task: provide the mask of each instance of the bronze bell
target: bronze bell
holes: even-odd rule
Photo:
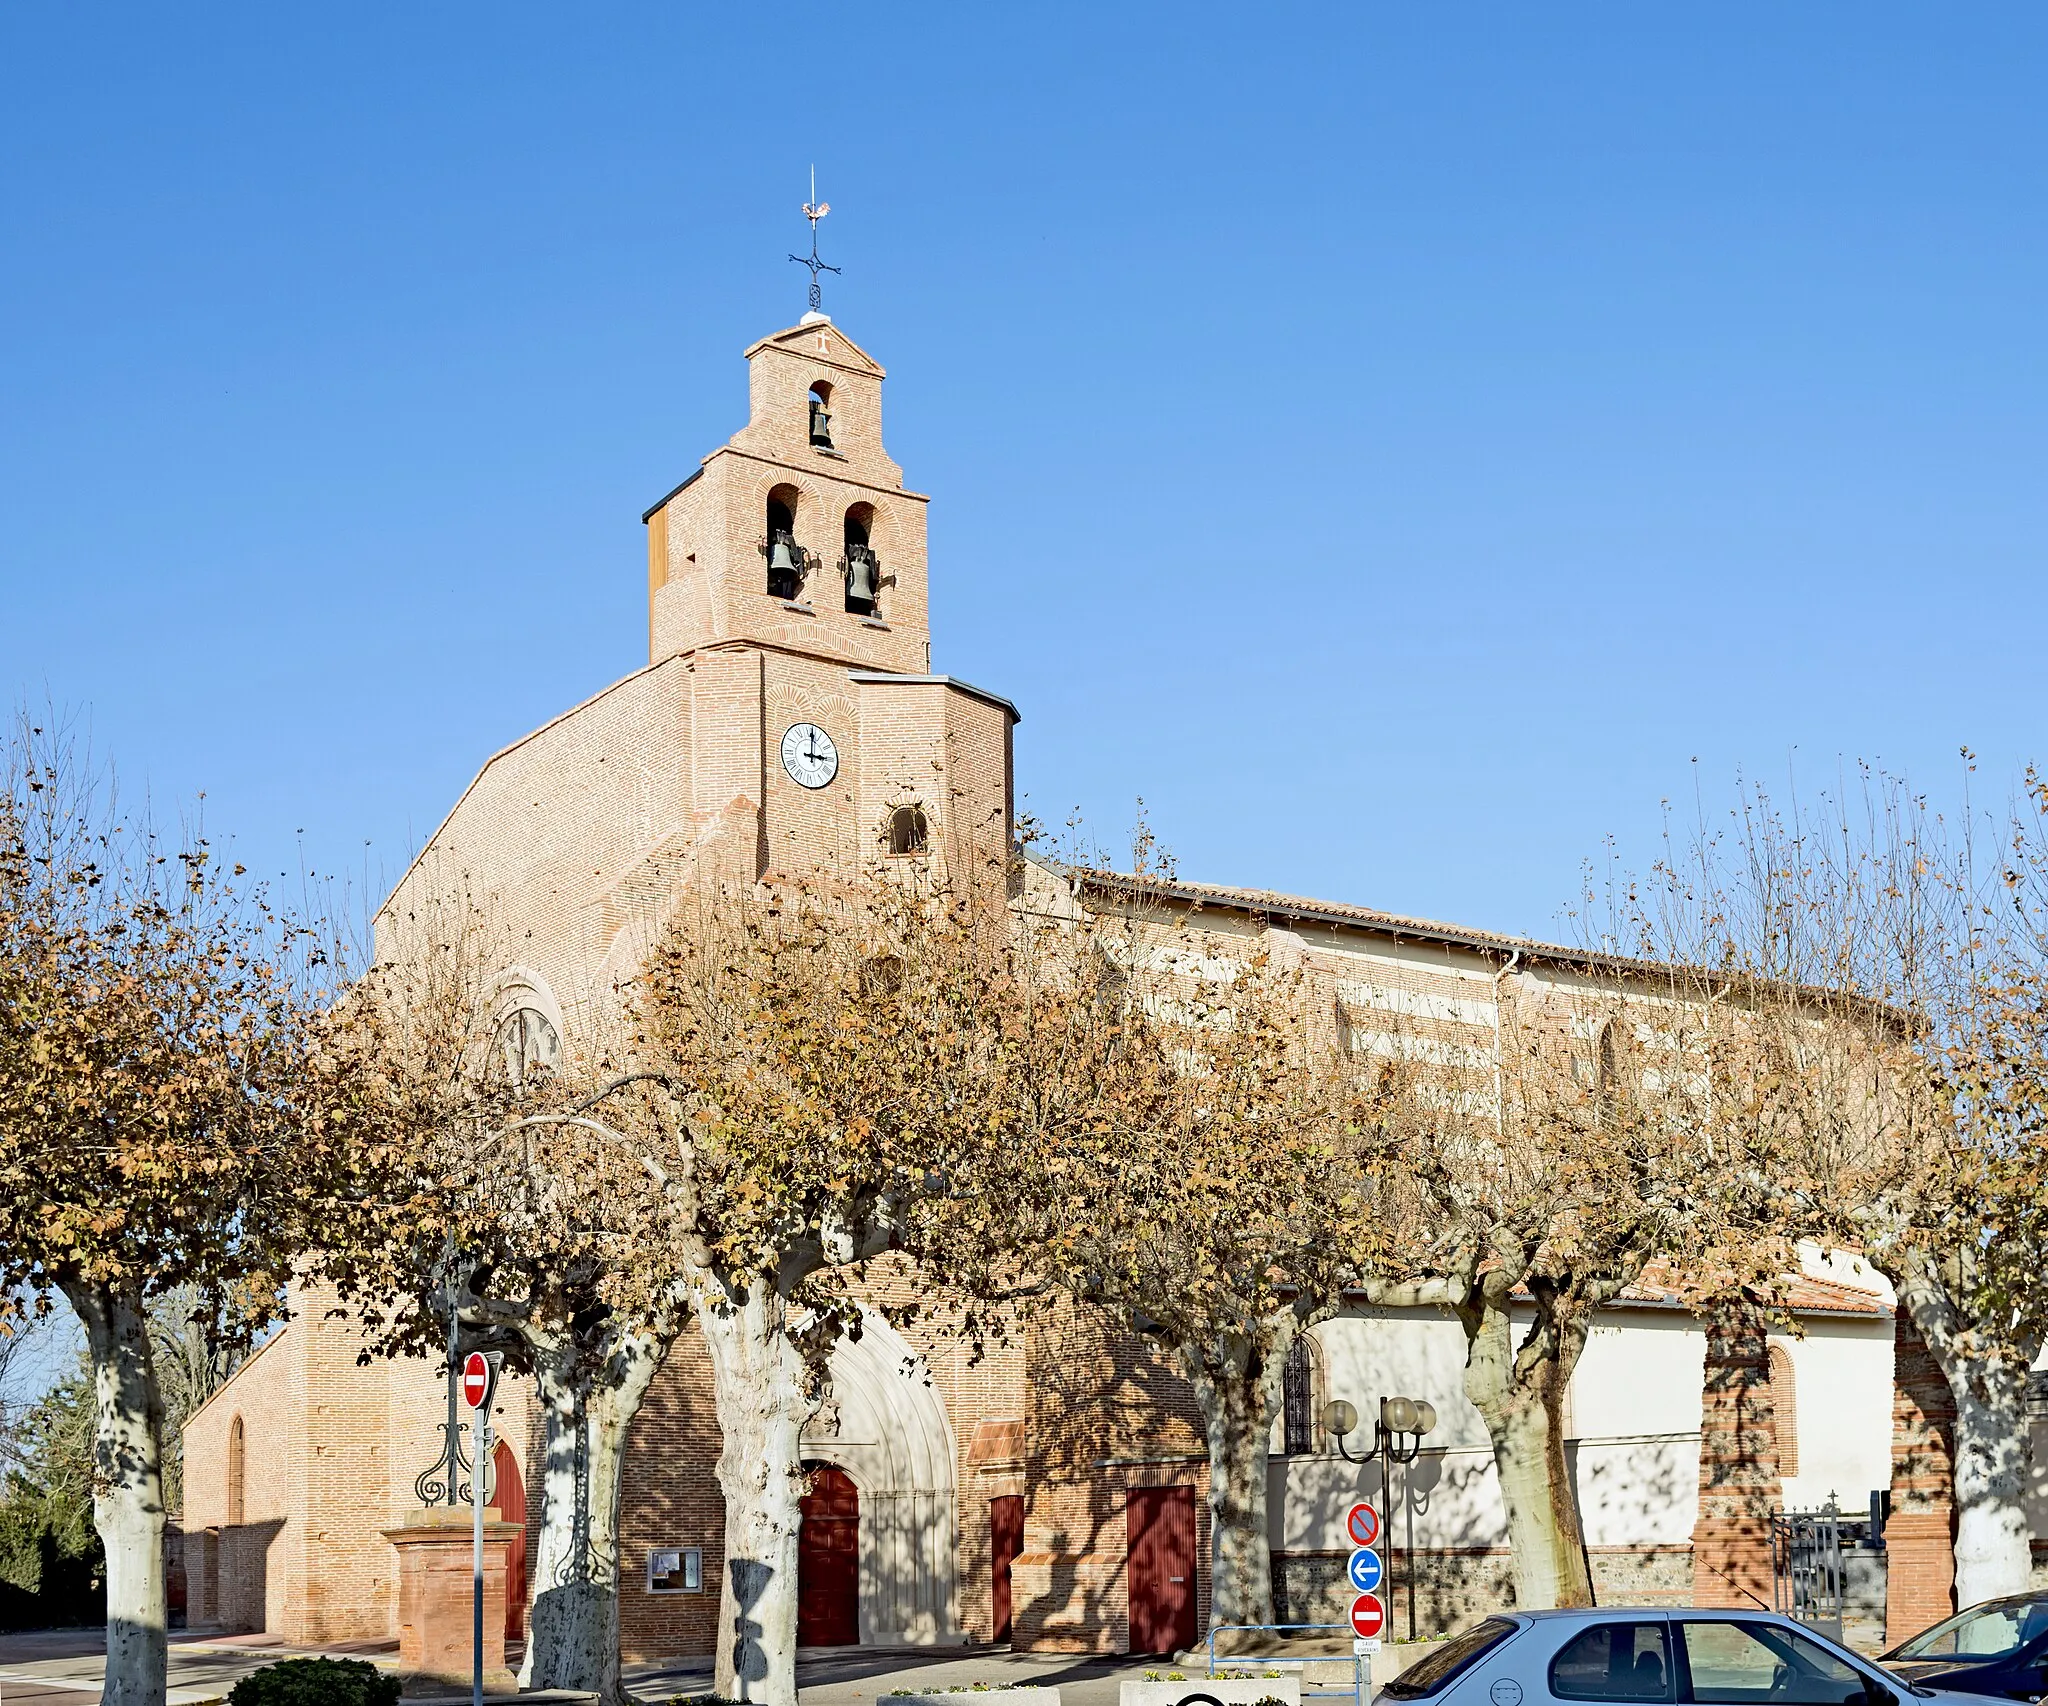
[[[772,543],[769,558],[768,573],[771,592],[784,597],[795,597],[803,575],[802,559],[789,532],[777,529]]]
[[[878,564],[871,549],[864,545],[849,546],[846,570],[846,590],[849,603],[871,608],[877,595]]]
[[[832,448],[832,441],[830,430],[831,414],[817,402],[812,401],[809,410],[809,442],[814,446]]]

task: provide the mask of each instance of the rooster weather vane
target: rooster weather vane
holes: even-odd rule
[[[804,204],[801,212],[811,225],[811,252],[808,257],[794,253],[788,257],[791,261],[807,266],[811,274],[808,293],[808,309],[811,314],[822,314],[820,273],[828,271],[838,275],[842,269],[821,261],[818,252],[818,224],[830,211],[829,204],[818,200],[815,183],[815,166],[811,170],[811,199]]]

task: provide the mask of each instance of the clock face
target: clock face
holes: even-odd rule
[[[812,723],[800,722],[789,727],[782,739],[780,748],[783,765],[792,779],[805,788],[815,790],[828,786],[836,776],[839,762],[837,750],[831,738],[823,729]]]

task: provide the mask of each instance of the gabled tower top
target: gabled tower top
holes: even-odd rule
[[[649,510],[650,660],[725,642],[752,641],[838,660],[859,669],[919,673],[929,668],[924,496],[904,489],[901,469],[882,444],[883,367],[819,312],[748,347],[748,422],[688,480]]]

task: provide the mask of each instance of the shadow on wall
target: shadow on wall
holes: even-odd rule
[[[1688,1545],[1699,1512],[1700,1442],[1697,1432],[1656,1439],[1611,1443],[1603,1441],[1567,1441],[1567,1455],[1576,1492],[1584,1540],[1594,1547],[1630,1544]]]
[[[1208,1626],[1211,1560],[1207,1511],[1208,1460],[1202,1421],[1189,1384],[1149,1342],[1094,1311],[1075,1310],[1035,1329],[1031,1340],[1031,1432],[1040,1470],[1028,1495],[1026,1550],[1013,1564],[1013,1626],[1016,1645],[1038,1651],[1123,1651],[1115,1637],[1128,1618],[1129,1491],[1138,1486],[1190,1485],[1196,1502],[1196,1627]],[[1127,1478],[1105,1469],[1121,1461],[1149,1471]]]
[[[283,1518],[260,1522],[210,1527],[189,1532],[183,1537],[188,1628],[241,1632],[263,1632],[267,1622],[268,1554],[272,1543],[285,1525]]]
[[[1659,1605],[1687,1601],[1693,1581],[1690,1530],[1697,1511],[1698,1437],[1690,1434],[1649,1442],[1567,1442],[1567,1458],[1578,1497],[1584,1546],[1598,1604]],[[1514,1579],[1491,1452],[1463,1449],[1422,1455],[1412,1466],[1418,1548],[1413,1567],[1418,1630],[1425,1635],[1449,1632],[1514,1602]],[[1311,1518],[1290,1528],[1292,1549],[1275,1553],[1276,1614],[1285,1621],[1344,1624],[1353,1595],[1338,1526],[1349,1499],[1378,1490],[1374,1473],[1317,1459],[1302,1477]],[[1402,1501],[1403,1472],[1397,1472],[1384,1552],[1389,1577],[1383,1595],[1395,1626],[1405,1634],[1410,1575]],[[1275,1474],[1275,1493],[1288,1484],[1283,1470]],[[1304,1460],[1294,1459],[1287,1468],[1300,1473]]]
[[[773,1567],[750,1559],[734,1559],[730,1564],[735,1601],[739,1611],[737,1624],[730,1634],[736,1682],[743,1684],[759,1683],[768,1676],[768,1664],[761,1640],[762,1626],[752,1613],[765,1594],[774,1574]]]
[[[713,1651],[723,1570],[723,1499],[715,1471],[719,1435],[708,1354],[694,1324],[679,1337],[657,1374],[628,1435],[620,1502],[618,1591],[622,1655],[628,1661]],[[656,1587],[649,1577],[651,1552],[698,1552],[697,1587]],[[537,1560],[539,1521],[528,1523],[529,1560]],[[536,1619],[549,1585],[534,1580]],[[531,1489],[531,1511],[539,1511],[539,1487]],[[538,1476],[540,1453],[535,1452],[532,1473]]]

